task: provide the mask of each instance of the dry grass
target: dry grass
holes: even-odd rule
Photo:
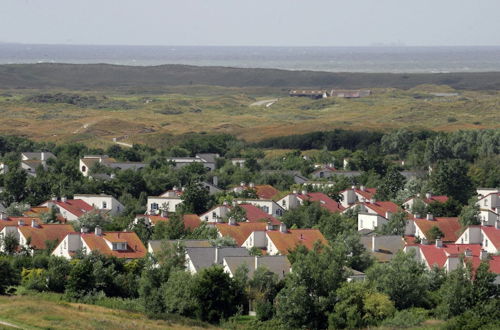
[[[117,108],[80,108],[74,105],[32,103],[23,101],[24,96],[41,92],[36,90],[10,91],[0,91],[0,95],[10,94],[13,96],[0,96],[0,134],[14,134],[27,136],[37,140],[82,142],[96,146],[110,145],[112,137],[129,136],[124,142],[141,142],[160,147],[163,143],[161,136],[168,134],[175,135],[193,132],[212,132],[229,133],[250,141],[256,141],[264,138],[338,128],[357,130],[361,129],[384,130],[403,127],[422,128],[447,131],[461,129],[500,128],[500,91],[459,91],[459,96],[441,97],[432,96],[431,92],[456,92],[449,87],[426,85],[409,90],[385,89],[375,89],[373,95],[367,98],[347,100],[339,99],[313,100],[305,98],[290,98],[282,90],[279,101],[270,107],[249,105],[255,101],[277,97],[276,90],[256,95],[255,90],[240,88],[219,88],[186,87],[182,94],[176,90],[169,94],[126,94],[115,91],[106,93],[107,101],[126,102],[128,109]],[[79,92],[74,93],[102,97],[104,92]]]
[[[193,327],[172,323],[165,321],[151,320],[140,314],[90,305],[61,302],[51,302],[39,297],[23,296],[14,296],[12,297],[0,296],[0,319],[16,325],[24,329],[36,328],[53,329],[147,329],[193,329]]]

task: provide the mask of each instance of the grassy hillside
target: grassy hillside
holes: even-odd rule
[[[201,67],[181,65],[166,65],[146,67],[109,65],[110,64],[28,64],[0,65],[0,89],[17,88],[58,88],[81,89],[112,88],[128,89],[133,88],[152,89],[165,86],[200,85],[208,85],[232,87],[253,87],[257,86],[289,88],[298,87],[353,88],[396,88],[407,89],[423,84],[448,85],[456,89],[483,90],[500,90],[500,72],[472,73],[405,74],[375,73],[334,73],[307,71],[291,71],[271,69],[256,69],[217,67]]]
[[[354,99],[331,98],[319,100],[304,98],[289,98],[286,90],[273,89],[202,86],[172,87],[165,91],[129,93],[117,90],[97,90],[81,91],[57,89],[33,90],[0,89],[0,134],[11,134],[27,136],[36,140],[84,142],[93,145],[104,146],[112,144],[112,139],[116,137],[127,143],[141,142],[158,147],[177,140],[176,136],[194,132],[229,133],[250,141],[257,141],[265,138],[339,128],[355,130],[385,130],[404,127],[443,130],[494,128],[500,127],[500,91],[459,91],[446,86],[423,85],[407,90],[388,88],[373,89],[373,95],[366,98]],[[437,92],[457,93],[457,95],[435,96]],[[268,107],[269,102],[259,102],[278,98],[277,102]]]
[[[189,319],[186,324],[148,319],[141,314],[90,305],[61,302],[54,302],[46,300],[41,297],[25,296],[16,296],[10,297],[4,296],[0,296],[0,321],[4,321],[24,329],[141,329],[195,329],[199,328],[189,324]]]

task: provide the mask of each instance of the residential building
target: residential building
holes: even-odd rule
[[[55,198],[40,205],[40,206],[49,208],[49,210],[54,206],[58,214],[68,221],[77,221],[83,215],[89,212],[98,210],[96,209],[84,201],[80,199],[67,199],[66,197],[62,197],[59,201]]]
[[[233,200],[241,206],[249,209],[249,207],[242,205],[252,205],[260,209],[265,213],[273,217],[281,217],[284,213],[284,209],[274,201],[270,199],[257,199],[241,198]]]
[[[344,190],[339,193],[342,197],[341,205],[345,208],[347,208],[357,203],[362,202],[366,202],[374,199],[376,194],[377,190],[376,188],[368,188],[362,185],[358,188],[355,186],[353,186],[349,189]]]
[[[388,262],[395,256],[397,252],[404,249],[405,243],[404,239],[399,235],[376,235],[372,234],[374,235],[362,236],[360,240],[363,245],[368,252],[379,262]]]
[[[79,232],[73,232],[66,235],[56,248],[52,254],[56,256],[64,257],[70,259],[79,251],[86,254],[96,251],[101,254],[126,259],[136,259],[146,257],[147,250],[135,232],[104,232],[97,226],[93,233]]]
[[[210,267],[214,265],[222,265],[225,257],[234,257],[249,256],[249,252],[246,248],[232,247],[190,247],[186,249],[186,269],[193,274],[195,274],[204,269]]]
[[[268,227],[271,231],[273,227],[263,222],[234,222],[230,223],[216,223],[215,226],[217,229],[219,237],[227,236],[233,238],[238,246],[245,247],[249,249],[253,247],[263,248],[267,248],[267,241],[265,240],[265,232]],[[260,237],[264,236],[261,240],[260,244],[255,242],[259,239],[248,239],[252,235],[257,235]]]
[[[74,200],[81,200],[92,206],[95,209],[103,211],[113,216],[117,215],[123,212],[125,208],[122,203],[120,203],[117,199],[110,195],[101,194],[97,195],[87,194],[76,194],[73,196]]]
[[[232,256],[224,257],[223,262],[224,271],[229,274],[230,277],[234,277],[237,270],[241,267],[245,267],[248,271],[247,276],[252,279],[256,270],[261,267],[266,269],[277,275],[279,279],[283,279],[291,270],[291,265],[287,257],[278,255],[276,256]]]
[[[496,221],[495,226],[486,226],[478,225],[468,226],[456,241],[455,244],[480,244],[484,250],[491,254],[496,254],[500,253],[500,221]]]
[[[241,203],[236,205],[241,207],[245,213],[245,218],[246,222],[257,223],[266,223],[270,222],[273,226],[279,226],[281,222],[277,219],[271,215],[267,213],[262,209],[254,205]],[[227,204],[224,205],[220,205],[213,208],[200,216],[200,220],[211,223],[218,223],[230,220],[226,218],[228,217],[229,213],[235,206]]]
[[[278,254],[282,255],[286,255],[291,251],[295,249],[300,245],[304,246],[308,249],[312,249],[317,241],[318,242],[324,245],[328,245],[327,241],[318,229],[287,229],[285,224],[281,224],[279,230],[266,231],[267,239],[267,248],[266,250],[268,255],[274,255]]]
[[[47,160],[51,158],[56,158],[55,155],[50,152],[22,152],[21,155],[21,168],[25,170],[30,176],[36,176],[36,171],[39,166],[46,168]]]
[[[429,232],[433,227],[437,227],[443,234],[443,236],[439,238],[444,242],[448,242],[452,243],[457,241],[460,231],[461,227],[457,217],[435,217],[431,214],[427,214],[426,219],[418,218],[417,216],[413,219],[409,219],[405,231],[405,236],[413,236],[427,241],[431,241],[433,237],[430,237]]]
[[[426,193],[424,198],[418,195],[414,197],[412,197],[406,200],[403,204],[403,206],[406,210],[411,212],[412,208],[414,204],[417,200],[421,201],[425,206],[428,206],[433,203],[445,203],[449,200],[448,196],[441,195],[439,196],[435,196],[430,193]]]
[[[280,206],[286,210],[290,210],[304,204],[305,201],[314,202],[318,202],[321,207],[331,212],[341,212],[345,209],[340,203],[335,201],[329,197],[325,194],[320,192],[307,192],[306,190],[302,190],[300,193],[297,191],[293,191],[292,194],[288,194],[277,202]]]
[[[134,224],[137,224],[142,218],[146,225],[153,227],[159,223],[162,222],[168,223],[170,219],[161,215],[151,215],[145,214],[147,215],[136,215],[134,220]],[[183,220],[185,228],[186,229],[191,231],[195,229],[201,225],[201,221],[198,215],[194,214],[183,214]]]
[[[120,162],[112,158],[107,155],[87,155],[79,161],[79,169],[83,176],[89,177],[91,172],[92,168],[98,164],[111,169],[122,170],[127,170],[129,169],[134,170],[138,170],[143,168],[147,166],[147,163],[137,162]]]
[[[233,192],[240,194],[244,192],[245,191],[254,191],[256,196],[260,199],[265,200],[270,200],[279,193],[279,190],[270,185],[254,185],[253,183],[249,183],[247,186],[243,181],[239,186],[232,188]]]
[[[209,240],[166,240],[168,241],[162,240],[150,240],[148,243],[148,253],[155,254],[159,252],[166,246],[177,245],[181,245],[186,248],[200,247],[204,247],[208,248],[213,246]]]
[[[391,218],[393,214],[399,212],[399,207],[395,203],[388,201],[375,201],[373,198],[370,202],[359,203],[351,206],[350,208],[357,207],[359,208],[358,217],[358,231],[367,230],[374,230],[378,227],[380,227],[387,223]]]
[[[210,171],[216,169],[216,159],[219,158],[219,155],[214,153],[205,153],[203,154],[196,154],[195,157],[173,157],[167,158],[167,162],[168,161],[172,162],[175,168],[178,169],[194,163],[201,163],[204,167]]]

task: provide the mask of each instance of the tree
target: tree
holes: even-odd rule
[[[132,229],[146,246],[148,242],[151,238],[152,232],[152,230],[150,225],[146,223],[146,219],[144,218],[139,218],[136,223],[132,224]]]
[[[2,199],[6,204],[10,204],[14,202],[20,202],[24,199],[25,195],[25,190],[27,179],[27,175],[25,170],[20,167],[20,165],[16,165],[5,174],[3,179],[4,183],[4,189],[2,193]]]
[[[247,215],[245,209],[239,205],[235,205],[237,206],[232,207],[230,211],[227,213],[226,218],[229,219],[233,219],[237,222],[245,222],[246,220]]]
[[[2,246],[4,251],[8,254],[11,255],[15,253],[19,245],[19,240],[16,236],[16,235],[11,232],[8,232],[3,238],[0,242]]]
[[[5,294],[7,289],[9,286],[17,284],[17,280],[19,276],[18,272],[13,268],[9,259],[5,257],[0,256],[0,295],[1,295]]]
[[[399,171],[396,167],[390,167],[385,175],[382,180],[382,182],[377,192],[377,199],[382,200],[388,200],[395,199],[399,191],[403,189],[405,184],[406,179]]]
[[[437,309],[438,313],[445,318],[449,318],[461,314],[472,306],[472,295],[471,272],[470,267],[468,268],[463,267],[461,261],[458,268],[450,272],[445,282],[442,286],[440,290],[441,303],[439,305]]]
[[[211,245],[217,247],[236,247],[237,245],[236,241],[231,237],[229,236],[223,236],[212,239],[211,238],[210,243]]]
[[[180,239],[186,236],[187,234],[182,216],[178,214],[174,214],[170,216],[167,222],[163,221],[159,222],[154,226],[153,231],[151,238],[155,240],[161,240],[165,239],[170,240]]]
[[[184,192],[181,197],[183,201],[182,206],[183,214],[188,213],[201,214],[208,210],[210,199],[209,192],[201,185],[197,183],[190,183],[186,188]]]
[[[406,226],[408,217],[407,213],[403,211],[401,211],[391,215],[388,222],[382,226],[381,230],[380,228],[380,233],[384,235],[398,235],[403,236],[405,231]]]
[[[436,168],[431,175],[431,184],[434,192],[439,195],[444,195],[452,197],[462,203],[466,203],[471,198],[475,192],[473,184],[467,173],[468,169],[465,161],[456,159],[438,162]]]
[[[55,206],[52,206],[49,211],[41,214],[40,217],[43,223],[47,224],[54,223],[58,223],[57,214],[57,208],[56,210]]]
[[[468,205],[464,206],[461,211],[459,217],[459,221],[463,229],[470,225],[478,225],[481,223],[480,218],[480,212],[479,205],[477,202],[477,198],[471,198],[469,201]]]
[[[93,274],[93,266],[92,262],[90,258],[85,258],[77,261],[73,266],[69,274],[67,281],[65,294],[70,298],[74,298],[77,299],[83,297],[86,293],[94,288],[95,284],[95,280]]]
[[[197,302],[197,307],[195,313],[199,319],[213,323],[217,323],[221,320],[229,317],[235,314],[238,310],[238,306],[242,306],[244,303],[243,299],[244,295],[238,288],[235,283],[223,269],[221,266],[213,266],[203,270],[195,276],[193,288],[193,295]]]
[[[439,227],[434,225],[434,226],[431,227],[426,234],[427,238],[431,241],[435,241],[438,238],[442,238],[444,237],[444,233],[441,231]]]
[[[78,218],[78,224],[80,228],[85,228],[89,231],[94,231],[97,226],[104,227],[108,221],[101,213],[97,212],[87,212]]]
[[[277,275],[264,267],[258,267],[255,271],[252,279],[250,279],[248,284],[249,288],[249,299],[252,300],[254,305],[257,319],[263,321],[271,319],[274,314],[274,309],[273,302],[281,286]]]
[[[162,287],[164,291],[164,299],[167,312],[174,313],[188,317],[194,315],[197,308],[197,300],[194,294],[194,277],[188,272],[181,270],[172,273],[166,283]]]
[[[390,262],[385,264],[377,263],[367,271],[367,276],[370,282],[377,290],[388,295],[395,304],[396,308],[403,309],[413,307],[425,306],[427,302],[427,292],[429,284],[427,278],[424,265],[415,259],[413,250],[407,253],[399,251]]]

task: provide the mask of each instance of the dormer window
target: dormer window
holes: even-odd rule
[[[116,243],[112,243],[112,250],[118,251],[122,250],[126,250],[127,248],[127,243],[123,242],[118,242]]]

